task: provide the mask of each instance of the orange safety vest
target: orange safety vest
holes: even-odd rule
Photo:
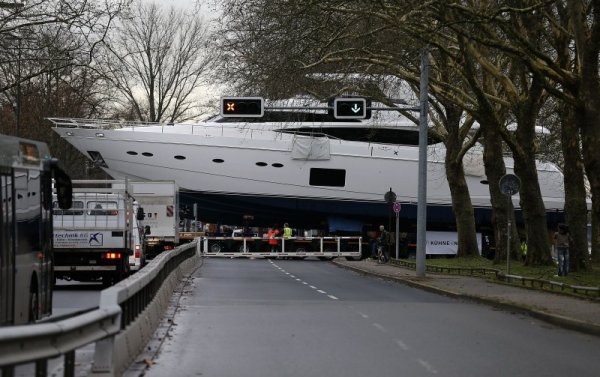
[[[269,245],[277,245],[278,243],[279,242],[275,239],[274,239],[279,233],[279,232],[276,228],[275,230],[269,229],[268,231]]]

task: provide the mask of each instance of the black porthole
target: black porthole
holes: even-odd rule
[[[265,162],[256,162],[256,165],[259,166],[263,167],[269,165]]]
[[[186,157],[181,155],[177,155],[173,157],[176,159],[181,160],[185,160],[186,158]]]
[[[147,152],[143,152],[142,155],[148,157],[154,156],[153,155],[153,153]]]
[[[276,168],[280,168],[283,167],[283,164],[279,163],[273,163],[272,166]]]
[[[216,163],[222,163],[225,161],[222,159],[213,159],[212,161]]]
[[[138,155],[138,153],[134,151],[127,151],[126,153],[130,155]]]

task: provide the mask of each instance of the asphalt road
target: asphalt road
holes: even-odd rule
[[[310,261],[223,259],[206,259],[204,266],[195,273],[191,286],[185,289],[180,308],[173,317],[173,325],[151,367],[141,373],[148,377],[163,376],[362,376],[524,376],[598,376],[600,372],[600,338],[558,328],[528,317],[496,310],[486,306],[453,299],[345,270],[326,262]]]
[[[104,288],[101,283],[85,283],[73,281],[59,280],[58,280],[53,292],[53,307],[52,316],[58,316],[78,311],[84,309],[89,309],[99,306],[100,291]]]

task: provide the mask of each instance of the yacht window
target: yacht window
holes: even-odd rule
[[[315,168],[311,168],[310,173],[310,177],[309,184],[312,186],[324,186],[345,187],[345,181],[346,171],[342,169],[331,169]]]
[[[186,157],[181,155],[177,155],[173,157],[176,159],[181,160],[185,160],[186,158]]]
[[[222,163],[225,161],[222,159],[213,159],[212,161],[216,163]]]
[[[279,163],[273,163],[272,166],[278,168],[284,167],[283,166],[283,164]]]
[[[257,162],[256,165],[259,166],[263,167],[269,165],[265,162]]]
[[[143,152],[142,155],[145,156],[149,157],[153,156],[153,154],[149,152]]]
[[[127,151],[126,153],[130,155],[138,155],[138,153],[134,151]]]

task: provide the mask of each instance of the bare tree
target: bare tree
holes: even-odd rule
[[[135,8],[129,18],[121,21],[118,27],[113,31],[107,44],[106,53],[98,63],[98,67],[122,96],[115,99],[121,104],[120,114],[134,114],[138,120],[153,122],[184,120],[197,116],[199,112],[199,99],[195,97],[212,60],[211,56],[208,52],[208,33],[206,25],[198,15],[185,13],[175,9],[163,10],[156,4],[137,2]]]

